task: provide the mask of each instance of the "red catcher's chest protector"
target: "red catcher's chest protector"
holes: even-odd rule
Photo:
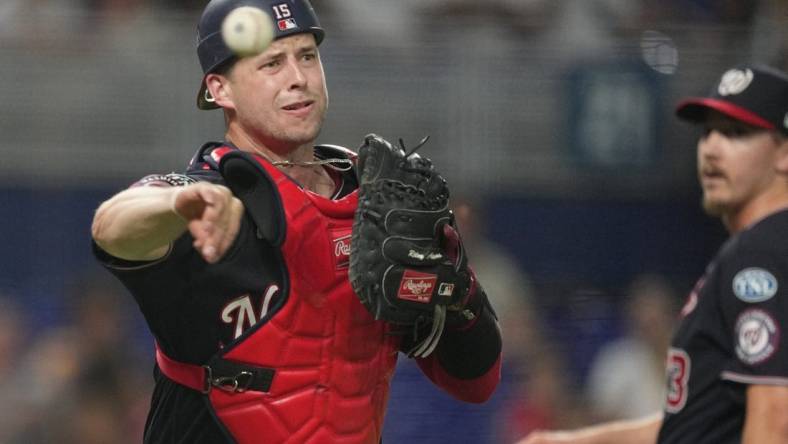
[[[342,443],[377,444],[380,440],[390,382],[397,359],[398,340],[388,333],[387,323],[374,320],[355,296],[348,278],[349,250],[354,213],[357,206],[357,191],[341,199],[331,200],[304,189],[263,158],[244,153],[247,159],[253,159],[280,200],[284,215],[284,239],[280,247],[287,275],[285,302],[281,309],[249,336],[222,353],[222,359],[273,369],[275,373],[268,392],[252,391],[234,392],[218,389],[210,390],[208,396],[218,418],[238,443],[306,443],[315,444]],[[215,159],[235,150],[222,147],[211,153]]]

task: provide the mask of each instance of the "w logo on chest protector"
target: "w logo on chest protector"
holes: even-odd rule
[[[233,334],[232,339],[236,339],[242,335],[245,330],[253,326],[267,315],[274,296],[278,293],[279,289],[278,285],[272,285],[267,288],[262,298],[259,310],[256,311],[251,297],[248,293],[228,303],[223,309],[221,313],[221,322],[235,327]]]

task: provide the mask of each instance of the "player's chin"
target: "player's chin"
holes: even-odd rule
[[[704,194],[702,201],[702,207],[706,214],[715,217],[721,216],[727,212],[729,205],[723,200],[715,197],[708,194]]]
[[[299,138],[305,142],[307,141],[311,141],[317,138],[321,131],[323,123],[323,118],[321,114],[316,114],[307,119],[300,120],[289,127],[294,136]]]
[[[296,145],[300,145],[313,142],[318,136],[321,130],[322,124],[302,125],[290,126],[285,132],[283,139]]]

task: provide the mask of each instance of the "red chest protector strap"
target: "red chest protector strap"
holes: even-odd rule
[[[275,372],[273,369],[243,364],[214,357],[208,364],[200,366],[176,361],[166,356],[156,343],[156,361],[159,368],[166,377],[184,386],[206,394],[214,387],[231,392],[243,392],[247,390],[252,390],[262,392],[269,392]]]

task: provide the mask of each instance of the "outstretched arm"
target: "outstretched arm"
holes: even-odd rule
[[[610,422],[570,431],[535,431],[516,444],[628,444],[632,443],[645,444],[652,444],[656,443],[659,430],[662,423],[662,414],[658,413],[641,419]]]
[[[167,254],[170,244],[188,230],[194,238],[194,246],[208,263],[219,261],[231,245],[238,233],[243,210],[241,202],[226,187],[205,182],[199,182],[183,187],[162,187],[150,186],[134,187],[123,191],[101,204],[94,217],[92,227],[92,236],[98,246],[111,255],[125,260],[140,261],[155,260]]]

